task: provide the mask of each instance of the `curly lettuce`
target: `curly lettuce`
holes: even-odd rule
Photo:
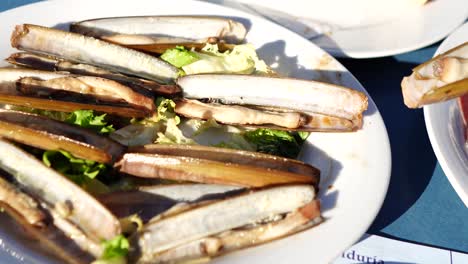
[[[177,47],[173,48],[167,50],[162,54],[160,58],[178,68],[180,68],[187,65],[192,63],[200,59],[200,58],[197,53],[187,50],[185,47],[181,46],[175,46]]]
[[[66,176],[71,180],[89,192],[95,194],[104,193],[108,192],[108,187],[101,182],[95,177],[106,174],[110,169],[104,164],[89,160],[82,159],[75,157],[69,152],[62,150],[49,150],[42,153],[42,160],[45,165],[52,168],[57,171]]]
[[[244,138],[249,142],[256,146],[256,151],[269,154],[281,156],[289,158],[297,158],[303,144],[309,133],[304,133],[290,132],[278,130],[268,129],[255,129],[257,130],[248,131],[243,134]]]
[[[108,134],[114,131],[113,125],[109,125],[105,119],[106,114],[96,115],[93,110],[76,110],[68,115],[64,121],[71,124],[77,125],[84,128],[90,129],[97,132],[101,134]]]
[[[245,74],[262,73],[266,74],[271,72],[271,71],[264,61],[259,59],[254,46],[251,44],[236,45],[232,50],[223,52],[219,51],[217,44],[206,44],[202,50],[198,51],[194,50],[190,51],[180,45],[175,48],[166,50],[161,56],[162,59],[183,70],[184,74],[213,73],[222,73]]]

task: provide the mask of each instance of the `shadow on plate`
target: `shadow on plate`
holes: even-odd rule
[[[403,76],[408,75],[417,64],[400,62],[391,57],[356,60],[348,59],[339,59],[356,77],[365,87],[378,106],[385,123],[391,144],[392,150],[392,174],[387,194],[383,206],[369,231],[371,233],[376,233],[400,217],[417,201],[430,181],[437,161],[431,147],[427,134],[422,109],[409,109],[404,105],[401,93],[400,83]]]
[[[308,141],[306,141],[303,146],[303,150],[307,150],[307,152],[300,152],[298,159],[303,160],[312,161],[308,163],[321,170],[321,180],[320,180],[318,197],[320,198],[321,204],[322,212],[324,212],[335,207],[336,203],[338,199],[339,192],[337,189],[333,189],[333,185],[337,178],[340,172],[343,168],[342,164],[338,160],[334,159]]]

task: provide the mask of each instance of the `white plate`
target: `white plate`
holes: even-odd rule
[[[442,39],[465,21],[468,17],[468,5],[466,0],[432,0],[421,7],[411,8],[408,0],[379,1],[371,0],[348,1],[334,0],[327,1],[315,0],[306,1],[296,0],[285,1],[281,0],[264,1],[244,0],[234,0],[250,6],[236,5],[244,10],[257,13],[281,24],[309,39],[331,54],[338,57],[369,58],[388,56],[418,49],[436,42]],[[213,2],[232,4],[232,2],[223,0],[206,0]],[[320,33],[324,31],[329,33],[317,37],[316,33]],[[397,9],[408,9],[405,13]]]
[[[461,199],[468,208],[468,155],[465,151],[465,145],[462,130],[462,126],[458,106],[455,99],[446,102],[425,106],[424,111],[426,126],[433,149],[440,164],[445,174]],[[444,52],[467,41],[468,41],[468,23],[466,23],[458,29],[447,38],[440,46],[434,56]]]
[[[302,155],[304,160],[321,168],[325,174],[330,174],[321,182],[322,190],[320,196],[326,221],[317,227],[293,236],[260,246],[244,250],[216,259],[216,263],[328,263],[359,239],[368,228],[379,211],[385,196],[390,178],[391,160],[389,141],[384,123],[373,101],[369,97],[369,109],[364,116],[364,129],[354,133],[316,133],[310,136],[304,147]],[[351,74],[333,58],[310,42],[291,32],[271,22],[234,10],[206,3],[182,0],[164,1],[145,0],[101,1],[85,0],[87,1],[58,1],[42,2],[1,13],[2,26],[0,30],[0,57],[7,57],[13,50],[9,45],[9,37],[15,24],[28,23],[63,27],[64,23],[98,17],[115,16],[171,14],[210,14],[242,18],[244,22],[251,25],[247,39],[257,47],[261,58],[271,65],[278,65],[276,70],[286,75],[302,78],[317,78],[342,84],[362,91],[366,91]],[[45,263],[47,259],[28,249],[28,245],[12,238],[14,234],[9,227],[0,222],[0,245],[10,248],[9,252],[28,263]],[[4,251],[0,262],[16,263]]]

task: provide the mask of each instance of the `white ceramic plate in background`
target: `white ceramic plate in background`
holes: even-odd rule
[[[437,158],[445,174],[461,199],[468,208],[468,155],[465,151],[465,144],[462,131],[462,126],[458,106],[455,99],[452,100],[423,107],[424,108],[425,122],[431,143]],[[435,56],[461,44],[468,41],[468,23],[466,23],[450,35],[440,46],[436,52]]]
[[[266,1],[244,0],[205,0],[212,2],[222,3],[235,6],[231,3],[240,2],[249,6],[247,7],[237,4],[237,7],[267,17],[307,38],[331,54],[338,57],[365,58],[383,57],[402,53],[417,49],[434,43],[442,39],[465,21],[468,17],[468,5],[466,0],[430,0],[423,6],[414,8],[409,4],[410,0],[377,1],[371,0],[349,1],[342,1],[338,0],[330,1],[313,0],[309,1],[294,0],[288,1],[278,0]],[[323,31],[330,33],[318,36],[314,33]],[[322,27],[317,23],[322,21],[326,21]],[[409,10],[399,11],[399,8]]]
[[[326,175],[321,183],[322,190],[319,196],[322,202],[325,222],[317,227],[295,235],[260,246],[243,250],[215,259],[216,263],[328,263],[359,239],[368,228],[379,211],[387,191],[390,176],[391,160],[389,141],[383,121],[373,101],[369,97],[369,107],[364,117],[364,129],[354,133],[313,133],[303,147],[302,159],[319,167]],[[305,79],[318,79],[341,84],[363,91],[366,91],[347,70],[333,58],[315,45],[295,34],[271,22],[234,10],[202,2],[179,0],[168,1],[142,0],[86,1],[52,1],[42,2],[1,13],[2,26],[0,30],[0,57],[4,58],[14,51],[9,44],[9,37],[15,24],[31,23],[64,28],[70,22],[99,17],[116,16],[193,14],[228,16],[240,18],[250,29],[246,40],[256,45],[260,57],[282,74]],[[5,219],[0,216],[0,247],[9,249],[0,253],[0,263],[51,263],[49,259],[30,249],[31,243],[17,239],[11,227],[5,223]]]

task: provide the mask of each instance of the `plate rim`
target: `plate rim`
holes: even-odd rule
[[[434,119],[435,112],[438,107],[444,106],[444,110],[445,109],[451,106],[455,103],[454,99],[444,102],[443,102],[438,105],[432,105],[424,106],[423,110],[426,128],[433,150],[440,165],[445,175],[459,197],[467,208],[468,206],[468,189],[465,190],[459,181],[454,167],[450,165],[447,155],[448,152],[452,153],[452,150],[443,150],[442,145],[441,139],[435,130],[435,124],[437,123]],[[468,22],[465,22],[449,35],[439,46],[433,56],[434,57],[443,52],[448,50],[446,46],[451,40],[452,36],[457,36],[460,32],[468,29]]]
[[[369,104],[374,106],[377,114],[376,121],[380,122],[383,128],[384,136],[382,148],[389,151],[385,151],[385,160],[383,161],[387,167],[386,171],[382,172],[382,176],[381,179],[385,179],[382,186],[383,186],[384,194],[378,197],[381,199],[376,199],[375,205],[377,206],[377,209],[370,220],[365,225],[367,230],[370,226],[379,212],[384,202],[390,181],[391,175],[391,148],[387,130],[384,121],[373,100],[362,85],[351,72],[348,71],[342,64],[337,61],[338,64],[349,73],[353,81],[358,84],[360,90],[364,91],[367,95],[369,99]],[[242,13],[244,17],[252,17],[256,20],[260,20],[264,23],[268,23],[275,27],[280,27],[289,32],[289,34],[293,34],[302,39],[302,37],[295,33],[288,30],[283,27],[272,22],[270,22],[262,18],[253,16],[240,11],[225,7],[221,7],[217,5],[205,2],[201,3],[197,1],[189,1],[192,3],[198,3],[204,5],[218,6],[216,8],[231,10],[236,13]],[[64,2],[64,0],[60,1],[43,1],[29,4],[4,11],[0,14],[15,12],[15,11],[30,8],[34,8],[38,5],[48,5],[55,2],[57,3]],[[365,233],[365,231],[353,239],[353,243],[357,242],[361,236]],[[314,46],[327,54],[327,52],[313,43],[309,42],[309,44]],[[188,2],[188,0],[178,0],[182,2]],[[91,0],[83,1],[84,2],[92,2]],[[140,0],[147,2],[150,0]],[[343,248],[341,251],[345,250],[347,248]],[[127,2],[123,0],[119,2]],[[221,16],[227,16],[226,14]],[[339,253],[334,257],[337,257]],[[351,246],[352,244],[347,245]]]

